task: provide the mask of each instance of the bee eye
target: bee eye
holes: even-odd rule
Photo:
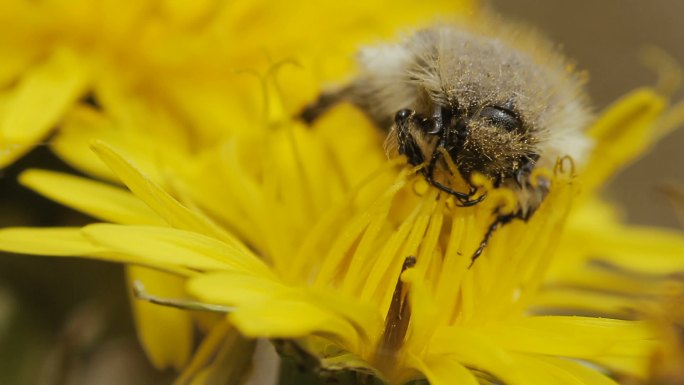
[[[492,124],[509,132],[522,129],[522,123],[518,117],[512,112],[504,108],[493,106],[485,106],[480,112],[479,116],[483,118]]]

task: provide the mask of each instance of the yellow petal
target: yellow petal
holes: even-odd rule
[[[656,350],[652,349],[648,354],[635,356],[613,355],[606,355],[593,358],[591,361],[611,371],[627,375],[634,378],[645,379],[649,374],[651,358]]]
[[[600,199],[597,195],[592,195],[579,206],[574,208],[569,215],[568,220],[567,228],[571,231],[586,229],[588,227],[613,226],[622,222],[624,218],[622,210],[613,203]]]
[[[25,254],[61,257],[78,257],[120,263],[141,265],[167,271],[181,275],[190,275],[189,271],[182,267],[170,265],[163,257],[153,256],[155,258],[148,258],[118,253],[94,243],[84,235],[81,228],[10,228],[0,229],[0,251]]]
[[[217,1],[213,0],[208,0],[194,1],[190,2],[181,0],[167,0],[160,2],[159,6],[163,9],[165,16],[169,17],[171,21],[183,25],[191,25],[198,22],[206,22],[207,15],[210,11],[215,11]]]
[[[230,320],[245,336],[256,338],[264,337],[269,338],[298,338],[313,334],[324,334],[339,338],[352,352],[358,348],[357,332],[352,325],[340,317],[328,311],[324,310],[305,301],[283,298],[265,301],[252,306],[239,308],[229,315]]]
[[[374,304],[368,302],[362,301],[343,292],[339,292],[325,288],[319,288],[311,289],[304,290],[304,298],[321,308],[336,314],[341,317],[350,322],[355,326],[366,343],[370,343],[369,338],[380,334],[384,325],[384,320],[377,308]]]
[[[167,84],[165,97],[169,98],[178,108],[178,112],[188,119],[188,123],[194,127],[201,128],[209,132],[198,132],[197,134],[204,134],[213,141],[246,129],[253,130],[258,130],[265,126],[260,122],[263,117],[259,108],[263,94],[257,80],[245,71],[241,73],[234,73],[237,71],[226,71],[221,75],[227,79],[220,80],[215,78],[210,82],[198,82],[193,79],[179,79],[173,84]],[[226,123],[226,116],[230,116],[230,123]],[[239,92],[227,92],[227,90],[239,90]],[[193,66],[193,70],[197,69]]]
[[[93,255],[104,251],[104,248],[96,245],[82,235],[80,228],[64,227],[65,228],[54,227],[52,228],[10,228],[0,229],[0,250],[8,252],[27,254],[51,256],[74,256]]]
[[[565,314],[568,314],[566,309],[571,309],[573,313],[582,312],[581,314],[600,314],[604,316],[609,316],[617,318],[625,317],[633,311],[635,307],[640,305],[640,301],[643,297],[637,298],[627,295],[622,295],[614,293],[604,293],[604,292],[564,286],[552,287],[543,289],[540,293],[536,294],[531,304],[532,307],[546,310],[545,313],[550,311],[566,310]]]
[[[440,320],[440,310],[431,292],[416,269],[411,269],[406,271],[402,275],[402,281],[409,285],[409,299],[412,311],[410,329],[413,337],[407,341],[410,343],[415,342],[422,344],[429,339],[435,331],[434,328]]]
[[[646,274],[668,274],[674,271],[681,271],[684,267],[684,235],[680,231],[636,226],[614,226],[599,228],[586,228],[582,231],[576,230],[568,234],[565,241],[570,245],[575,245],[588,256],[595,256],[604,261],[610,262],[622,267]]]
[[[131,190],[136,196],[142,200],[155,212],[172,226],[186,230],[194,231],[216,237],[225,240],[233,240],[230,236],[207,217],[182,205],[175,199],[133,165],[129,160],[109,146],[102,142],[96,142],[92,147],[102,159]],[[234,246],[238,247],[239,242],[234,239]]]
[[[20,157],[32,148],[32,144],[20,143],[12,143],[4,140],[0,134],[0,169],[4,165],[8,165]],[[0,122],[7,113],[9,103],[13,96],[12,91],[6,91],[0,92]]]
[[[22,173],[19,179],[22,184],[53,200],[104,221],[125,224],[152,225],[163,225],[164,223],[149,207],[129,192],[117,187],[68,174],[41,170],[29,170]]]
[[[598,266],[595,264],[588,264],[582,268],[574,269],[567,272],[559,278],[549,281],[550,285],[550,289],[565,289],[572,288],[584,290],[595,290],[596,292],[617,293],[634,296],[656,296],[662,294],[662,288],[659,284],[659,277],[635,271],[628,274],[622,269],[609,266]],[[674,269],[671,271],[679,271],[682,269]]]
[[[515,321],[483,328],[482,333],[487,334],[496,341],[500,347],[513,351],[582,358],[592,358],[607,355],[638,356],[644,357],[652,347],[653,334],[643,322],[586,317],[539,316],[537,317],[526,317]]]
[[[592,377],[582,376],[583,372],[576,372],[568,370],[568,366],[563,367],[555,365],[553,361],[548,361],[538,360],[536,356],[518,354],[516,357],[516,362],[520,370],[526,373],[528,383],[535,384],[573,385],[593,385],[604,384],[607,382],[595,382],[596,379]],[[593,382],[584,382],[584,380],[589,380]]]
[[[217,272],[202,275],[189,280],[187,288],[188,292],[203,302],[236,306],[252,304],[279,295],[286,295],[290,289],[282,284],[275,280],[260,276],[248,275],[231,272]]]
[[[34,144],[44,136],[60,119],[66,110],[84,91],[88,81],[90,69],[86,63],[72,52],[65,49],[58,49],[43,64],[27,73],[17,87],[5,114],[0,122],[0,144],[13,144],[25,146]]]
[[[190,356],[192,348],[193,332],[191,314],[186,311],[157,305],[135,299],[131,292],[131,300],[134,318],[138,335],[144,349],[155,368],[160,369],[172,367],[178,370],[184,367]],[[127,266],[127,274],[128,286],[132,287],[133,281],[139,281],[143,283],[147,291],[159,297],[181,299],[185,297],[184,285],[186,279],[176,276],[143,267]]]
[[[237,144],[238,140],[234,138],[213,149],[204,152],[198,156],[183,169],[183,177],[178,179],[174,187],[191,200],[201,205],[202,210],[209,212],[244,242],[253,245],[261,251],[260,245],[266,232],[261,230],[264,222],[272,223],[268,215],[253,215],[254,210],[260,213],[268,212],[259,207],[255,208],[253,204],[259,205],[261,193],[255,181],[239,155],[242,149]],[[246,161],[247,165],[254,165],[256,161]],[[226,183],[230,179],[230,188],[226,188]],[[232,175],[230,169],[238,174]]]
[[[340,293],[327,291],[319,288],[315,290],[301,289],[286,286],[278,280],[266,277],[227,272],[216,272],[195,277],[189,280],[187,290],[194,296],[204,302],[234,306],[248,306],[278,298],[295,299],[308,302],[315,306],[350,322],[367,335],[373,335],[378,332],[382,326],[382,320],[376,309],[368,304],[362,303],[352,298],[348,298]]]
[[[614,139],[621,138],[623,134],[619,132],[626,127],[635,124],[635,119],[644,119],[649,122],[651,119],[645,119],[655,113],[662,111],[665,103],[664,98],[651,89],[646,88],[642,88],[633,91],[613,103],[588,130],[587,133],[590,137],[603,141]]]
[[[112,171],[91,149],[91,144],[94,139],[105,140],[112,143],[116,143],[115,139],[121,135],[119,130],[109,118],[105,117],[103,113],[89,106],[78,105],[66,114],[60,128],[51,141],[51,149],[64,161],[76,169],[104,180],[120,183]]]
[[[176,382],[180,384],[199,385],[206,385],[207,383],[210,372],[210,369],[206,368],[201,368],[198,372],[193,374],[191,378],[184,382]]]
[[[31,62],[35,60],[36,54],[34,47],[21,47],[19,48],[13,45],[8,46],[0,46],[0,55],[3,59],[0,63],[0,88],[4,88],[11,84],[24,71],[29,67]]]
[[[94,242],[109,248],[113,251],[138,257],[142,259],[172,266],[180,266],[203,270],[231,270],[261,276],[272,276],[269,268],[253,255],[243,250],[197,233],[169,228],[157,227],[100,224],[86,226],[82,231],[85,235]]]
[[[0,140],[0,168],[4,167],[9,165],[32,149],[32,145],[11,143],[6,143]]]
[[[557,371],[563,371],[570,374],[584,384],[591,385],[619,385],[616,381],[597,370],[586,365],[571,360],[540,355],[538,356],[534,356],[534,360],[538,361],[539,366],[555,367]]]
[[[159,112],[160,108],[156,108],[138,95],[115,95],[114,100],[127,99],[125,103],[113,104],[100,93],[96,93],[96,98],[102,105],[101,110],[85,105],[79,105],[69,111],[65,116],[58,132],[51,140],[51,147],[61,158],[74,167],[102,179],[119,182],[113,172],[91,148],[92,141],[101,140],[116,148],[124,149],[134,157],[137,166],[144,170],[149,178],[155,181],[167,181],[168,171],[176,169],[175,164],[187,164],[187,154],[185,149],[190,141],[184,128],[166,114]]]
[[[639,89],[622,98],[607,110],[588,131],[588,135],[596,139],[597,144],[582,175],[583,187],[591,191],[604,182],[618,170],[645,152],[654,142],[657,136],[655,122],[666,107],[666,100],[649,89]]]
[[[524,373],[519,370],[510,354],[500,347],[493,341],[487,339],[470,330],[457,327],[438,328],[430,342],[429,353],[435,355],[448,355],[458,359],[463,364],[492,374],[507,384],[516,385],[523,385],[527,384]]]
[[[471,371],[464,367],[462,363],[455,357],[446,355],[435,355],[425,359],[421,359],[414,356],[409,358],[409,364],[424,374],[431,385],[479,385],[480,383],[476,378]]]
[[[386,161],[386,155],[377,149],[382,148],[384,137],[368,120],[359,110],[347,105],[340,105],[332,110],[315,122],[315,128],[324,141],[329,143],[329,147],[338,162],[344,180],[348,186],[355,186],[372,172],[382,166]],[[340,137],[339,132],[344,132],[348,134]]]
[[[245,383],[244,379],[253,365],[253,358],[256,341],[244,337],[238,333],[235,329],[230,329],[219,347],[215,353],[212,362],[197,375],[191,382],[192,385],[239,385]],[[263,367],[258,367],[258,364],[265,364],[258,362],[256,370],[263,370]]]
[[[236,333],[235,329],[227,322],[218,322],[203,338],[191,360],[174,382],[174,385],[184,385],[193,381],[197,381],[198,375],[211,361],[224,342],[232,333]],[[200,382],[192,382],[194,383],[203,384]]]

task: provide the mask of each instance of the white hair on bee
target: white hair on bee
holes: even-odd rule
[[[406,85],[411,82],[411,74],[405,70],[414,59],[412,52],[401,45],[397,44],[362,48],[356,57],[363,72],[369,75],[360,77],[351,87],[352,97],[359,101],[373,99],[374,104],[369,103],[366,111],[371,117],[387,115],[386,111],[391,111],[398,105],[409,105],[415,102],[416,94],[414,90]],[[357,83],[366,82],[365,87]],[[382,71],[375,70],[382,68]]]

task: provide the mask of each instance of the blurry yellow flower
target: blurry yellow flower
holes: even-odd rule
[[[81,178],[34,170],[23,173],[22,182],[58,201],[112,223],[60,229],[7,229],[0,231],[0,249],[33,254],[94,257],[155,268],[184,278],[189,295],[206,303],[231,306],[227,319],[247,337],[292,338],[320,359],[324,368],[369,371],[394,384],[425,375],[432,384],[510,383],[614,384],[605,373],[575,361],[585,360],[612,372],[643,378],[655,342],[653,333],[643,322],[591,317],[530,315],[546,283],[556,277],[549,268],[565,263],[582,265],[572,253],[579,245],[564,243],[560,238],[573,236],[574,229],[562,235],[567,215],[580,215],[570,204],[590,205],[593,189],[619,166],[644,150],[624,145],[653,137],[649,132],[660,112],[642,106],[664,106],[662,99],[647,91],[636,92],[608,111],[593,130],[614,133],[610,138],[600,135],[595,155],[577,179],[557,169],[551,194],[529,222],[515,221],[497,232],[477,263],[469,269],[470,258],[491,220],[493,208],[510,199],[506,190],[491,191],[488,200],[472,208],[454,208],[451,201],[395,162],[384,160],[381,134],[350,107],[340,106],[310,130],[286,119],[272,122],[267,128],[235,133],[219,146],[201,151],[174,169],[165,171],[165,188],[145,175],[126,155],[101,141],[93,146],[96,153],[130,191]],[[201,374],[202,364],[229,331],[219,326],[206,341],[185,375]],[[573,305],[595,301],[595,293],[587,291],[573,299]],[[603,239],[598,235],[584,240],[583,248],[599,247]],[[149,293],[162,293],[142,279]]]
[[[254,83],[278,62],[307,66],[308,72],[289,69],[288,81],[299,83],[298,92],[288,99],[288,108],[298,108],[318,90],[321,81],[342,76],[348,72],[353,52],[360,42],[391,36],[400,26],[404,28],[432,21],[438,13],[451,15],[469,10],[471,1],[429,1],[416,6],[408,1],[377,0],[347,3],[322,3],[305,0],[288,1],[156,0],[126,1],[49,0],[45,1],[10,0],[0,3],[0,52],[3,58],[0,68],[0,167],[6,166],[45,138],[53,127],[61,126],[66,132],[52,140],[55,150],[73,164],[92,172],[91,158],[72,148],[84,141],[83,121],[90,118],[86,112],[72,110],[78,100],[86,96],[104,108],[110,117],[125,123],[126,133],[117,135],[121,140],[134,142],[126,147],[137,146],[146,140],[161,141],[179,151],[189,151],[195,146],[212,143],[227,133],[248,127],[247,122],[263,117],[262,91]],[[162,119],[172,116],[180,127],[161,131],[140,121],[137,111],[141,107],[154,111]],[[184,136],[190,129],[191,137]]]
[[[60,128],[50,139],[51,148],[64,160],[85,173],[117,183],[118,179],[88,148],[95,137],[123,149],[155,181],[169,189],[167,171],[183,167],[189,158],[232,137],[234,132],[264,129],[268,113],[294,112],[319,91],[322,82],[346,75],[351,67],[353,53],[359,43],[392,36],[400,29],[432,22],[438,13],[447,19],[470,10],[471,1],[429,1],[416,6],[410,2],[377,0],[347,3],[319,3],[308,1],[236,1],[206,0],[188,2],[171,0],[115,1],[52,0],[40,1],[11,0],[0,3],[0,119],[0,168],[5,167],[48,136],[53,127]],[[141,340],[155,367],[185,366],[192,346],[192,315],[136,301],[133,308]],[[96,202],[83,202],[83,210],[112,222],[128,224],[166,224],[144,205],[117,189],[104,188],[89,181],[57,177],[50,180],[68,190],[85,190],[100,197]],[[136,266],[126,270],[129,281],[141,279],[157,294],[172,297],[182,296],[184,279]],[[291,90],[283,103],[276,105],[263,98],[265,79],[276,79]],[[22,181],[50,196],[54,193],[34,184],[34,178],[28,173]],[[272,80],[269,86],[276,94],[279,87]],[[81,199],[77,195],[62,198],[74,202]],[[119,212],[121,203],[135,205]],[[45,179],[55,176],[41,173]]]

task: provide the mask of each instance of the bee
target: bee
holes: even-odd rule
[[[470,206],[480,203],[487,195],[470,182],[475,173],[488,177],[495,187],[505,187],[515,192],[518,204],[513,214],[498,214],[471,260],[478,258],[495,229],[515,219],[528,220],[547,195],[550,182],[542,179],[532,184],[531,175],[536,166],[552,168],[558,158],[568,156],[578,165],[592,145],[584,130],[591,118],[583,88],[583,78],[554,46],[533,32],[493,17],[475,24],[463,25],[443,24],[420,30],[396,43],[381,44],[361,49],[358,56],[360,73],[347,85],[322,94],[319,99],[301,112],[300,118],[310,123],[332,106],[341,102],[349,102],[361,109],[379,128],[387,132],[386,146],[390,154],[397,153],[405,156],[412,166],[423,166],[419,171],[428,183],[436,188],[454,196],[459,206]]]

